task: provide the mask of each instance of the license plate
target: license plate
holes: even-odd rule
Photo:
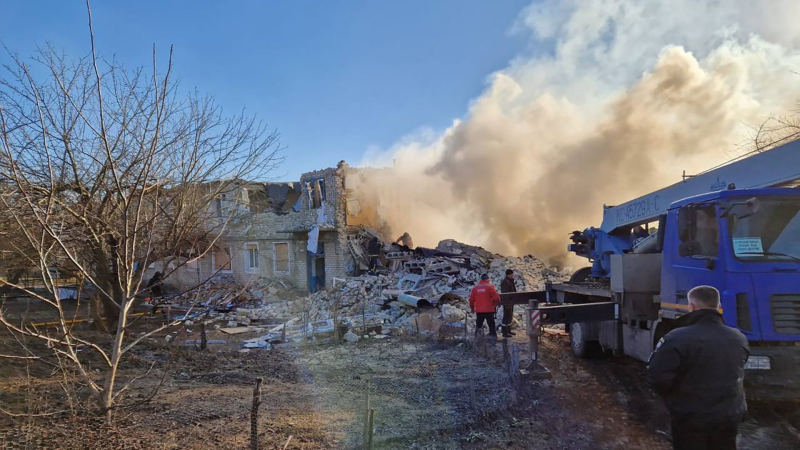
[[[750,356],[747,361],[745,365],[745,369],[750,370],[770,370],[771,366],[769,357],[765,356]]]

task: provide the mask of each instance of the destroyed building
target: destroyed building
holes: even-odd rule
[[[236,208],[237,216],[247,220],[231,220],[222,238],[208,255],[190,260],[177,269],[174,263],[156,263],[149,265],[144,278],[149,279],[157,271],[173,273],[163,282],[166,289],[173,292],[186,290],[212,277],[226,278],[239,284],[252,283],[263,279],[280,280],[288,286],[303,291],[315,292],[325,287],[333,278],[355,275],[368,268],[369,261],[363,249],[366,241],[380,234],[364,225],[376,222],[374,218],[365,214],[366,209],[361,205],[370,205],[359,200],[358,193],[345,191],[345,180],[348,175],[371,169],[351,169],[342,161],[335,167],[302,174],[299,182],[235,182],[229,191],[218,196],[211,206],[211,217],[227,218],[231,208]]]

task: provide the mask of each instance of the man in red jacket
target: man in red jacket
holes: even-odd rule
[[[476,333],[482,328],[484,320],[488,323],[489,331],[489,336],[496,337],[495,316],[496,307],[501,304],[500,297],[495,288],[489,281],[488,273],[481,276],[481,281],[473,289],[470,295],[469,302],[471,310],[477,314]]]

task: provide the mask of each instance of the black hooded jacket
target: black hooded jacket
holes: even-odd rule
[[[724,324],[721,316],[716,310],[698,310],[679,318],[681,327],[670,332],[660,340],[650,359],[648,369],[651,384],[658,393],[665,397],[673,421],[690,423],[696,428],[711,428],[721,425],[741,422],[747,411],[743,385],[744,367],[749,355],[749,346],[746,338],[741,332]]]
[[[508,293],[517,292],[515,283],[514,279],[510,279],[507,275],[501,283],[501,293]]]

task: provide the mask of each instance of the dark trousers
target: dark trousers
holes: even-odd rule
[[[673,448],[676,450],[736,450],[736,438],[738,431],[738,425],[732,424],[721,426],[711,429],[698,429],[690,427],[689,424],[672,421],[672,428]]]
[[[494,312],[486,313],[482,313],[478,312],[480,313],[476,313],[477,317],[476,328],[476,334],[482,327],[485,320],[488,324],[489,330],[489,336],[496,336],[495,314]]]
[[[513,305],[503,305],[503,314],[502,325],[505,332],[511,332],[511,326],[513,319]]]

